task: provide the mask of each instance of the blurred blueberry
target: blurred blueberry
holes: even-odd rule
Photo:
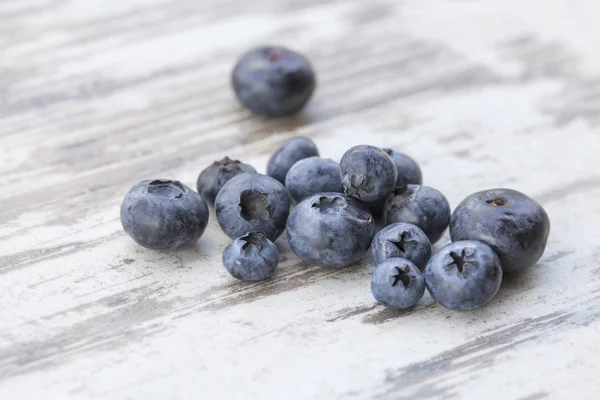
[[[304,56],[283,47],[271,46],[261,46],[244,53],[237,62],[232,73],[232,86],[237,97],[244,106],[254,112],[269,117],[279,117],[292,115],[300,111],[310,99],[316,86],[315,74],[309,62]]]

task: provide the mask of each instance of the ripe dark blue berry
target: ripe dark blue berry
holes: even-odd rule
[[[371,283],[371,291],[375,299],[379,302],[391,308],[400,309],[405,309],[414,306],[423,296],[425,289],[425,282],[421,272],[411,261],[401,258],[390,258],[377,265],[373,273]]]
[[[267,238],[263,232],[251,232],[236,239],[229,245],[225,248],[222,259],[223,264],[229,273],[235,278],[246,281],[256,281],[266,279],[272,276],[276,269],[279,259],[279,255],[278,250],[275,244]]]
[[[253,112],[270,117],[288,116],[299,112],[310,99],[316,86],[316,80],[314,72],[308,60],[304,56],[283,47],[269,46],[262,46],[249,51],[241,56],[237,62],[232,73],[232,85],[237,97],[242,104]]]
[[[252,173],[256,173],[256,170],[250,165],[242,163],[238,160],[233,160],[227,157],[226,157],[219,161],[216,161],[201,172],[197,180],[197,190],[208,203],[213,204],[218,193],[225,183],[235,176],[245,172]]]
[[[237,238],[248,232],[264,232],[266,237],[273,241],[283,233],[290,208],[290,201],[288,193],[284,186],[274,179],[265,175],[248,173],[244,173],[234,177],[224,185],[217,195],[215,202],[215,212],[220,226],[227,235],[232,238]]]
[[[151,181],[147,180],[140,182],[133,186],[125,196],[121,204],[120,213],[121,222],[124,229],[138,244],[147,248],[157,250],[172,250],[196,242],[202,235],[208,222],[209,216],[208,206],[202,197],[193,190],[177,181],[159,179]]]
[[[308,157],[297,162],[291,167],[286,176],[285,185],[289,192],[292,199],[298,202],[309,196],[317,193],[330,192],[342,192],[341,178],[338,163],[332,160],[318,157]]]
[[[402,186],[410,184],[422,185],[422,173],[418,164],[410,157],[402,153],[396,152],[391,149],[383,149],[390,157],[396,166],[398,174],[396,186]]]
[[[363,145],[359,145],[348,150],[343,156],[340,163],[340,167],[342,176],[342,184],[346,194],[357,198],[365,202],[374,202],[386,198],[393,190],[396,184],[397,178],[397,170],[391,158],[382,150],[373,146]]]
[[[425,269],[425,281],[428,291],[436,301],[445,307],[456,310],[472,310],[483,306],[495,296],[499,289],[503,275],[500,261],[492,249],[484,243],[476,241],[459,241],[448,244],[432,256]]]
[[[452,215],[450,223],[450,234],[453,241],[460,240],[479,240],[489,245],[495,251],[499,258],[505,273],[518,272],[532,265],[541,257],[544,252],[550,229],[550,220],[542,206],[524,194],[514,190],[506,189],[493,189],[475,193],[469,196],[459,204]]]
[[[439,240],[448,225],[451,213],[449,204],[446,198],[437,190],[426,186],[412,185],[408,185],[404,188],[399,186],[387,200],[384,209],[384,220],[386,225],[398,222],[406,222],[419,226],[428,237],[432,245]]]
[[[353,198],[337,193],[321,193],[309,197],[299,203],[289,216],[286,227],[287,234],[291,248],[303,261],[323,267],[342,267],[350,264],[360,259],[367,251],[375,233],[375,225],[371,215],[360,202]]]
[[[304,137],[295,137],[285,141],[280,145],[276,149],[268,161],[267,168],[267,175],[277,179],[280,183],[285,184],[285,179],[288,172],[293,165],[297,162],[308,157],[319,156],[318,150],[314,142],[308,138]]]
[[[431,245],[429,240],[423,231],[415,225],[412,224],[399,222],[387,226],[376,234],[371,245],[371,252],[373,261],[375,265],[380,263],[389,258],[404,258],[410,261],[414,264],[422,271],[427,263],[431,255]]]

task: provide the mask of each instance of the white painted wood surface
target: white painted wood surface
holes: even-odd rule
[[[600,25],[598,0],[376,0],[193,1],[189,0],[2,0],[0,12],[0,222],[0,399],[520,399],[597,399],[600,392],[600,249],[598,227],[600,220]],[[313,137],[325,156],[338,159],[349,146],[365,142],[406,151],[422,163],[425,182],[446,194],[453,206],[476,189],[507,186],[528,193],[544,205],[552,220],[552,232],[545,256],[524,276],[506,279],[497,298],[483,310],[457,314],[434,304],[428,294],[414,310],[398,314],[376,304],[369,293],[369,262],[340,271],[323,270],[300,263],[281,239],[282,259],[276,279],[251,285],[234,281],[220,265],[220,254],[228,242],[212,218],[207,232],[194,248],[167,255],[138,247],[121,230],[117,212],[122,195],[136,180],[163,177],[179,179],[192,187],[201,168],[224,155],[239,158],[264,171],[267,158],[276,145],[295,134]],[[266,121],[239,108],[227,82],[233,61],[243,50],[261,43],[281,43],[306,53],[314,62],[320,86],[306,113],[292,120]]]

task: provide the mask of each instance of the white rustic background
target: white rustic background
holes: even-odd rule
[[[600,166],[600,3],[596,0],[257,0],[2,0],[0,7],[0,301],[0,399],[286,399],[598,399],[600,391]],[[474,191],[492,187],[511,187],[529,194],[543,204],[552,219],[552,233],[545,256],[523,276],[506,278],[498,296],[487,308],[462,314],[441,308],[427,294],[414,310],[394,313],[375,303],[369,291],[370,262],[340,270],[324,270],[299,262],[281,238],[282,262],[274,280],[251,284],[234,281],[220,264],[221,252],[228,242],[212,217],[208,230],[195,247],[167,255],[140,248],[122,232],[118,217],[119,201],[134,181],[161,177],[179,179],[192,187],[200,170],[225,154],[246,161],[263,171],[270,153],[281,141],[296,134],[314,138],[324,156],[338,159],[349,146],[365,142],[407,152],[421,163],[426,184],[445,192],[452,206]],[[309,55],[318,74],[319,88],[307,111],[295,119],[270,121],[248,113],[237,105],[229,86],[229,73],[237,56],[251,46],[265,43],[283,44]]]

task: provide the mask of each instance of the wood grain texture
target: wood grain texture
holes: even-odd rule
[[[0,195],[0,399],[503,399],[595,399],[600,388],[600,250],[597,229],[600,218],[600,55],[599,3],[594,0],[375,0],[192,1],[183,0],[3,0],[0,9],[0,171],[5,186]],[[472,191],[507,185],[539,199],[551,216],[552,230],[546,255],[522,277],[507,277],[497,298],[483,310],[459,314],[438,307],[428,295],[413,309],[396,313],[376,304],[368,291],[371,267],[367,261],[343,270],[324,270],[299,262],[283,239],[277,240],[283,256],[275,279],[250,284],[234,281],[219,263],[228,241],[213,219],[197,246],[170,254],[153,252],[135,245],[121,230],[117,211],[123,195],[136,180],[163,177],[179,179],[192,187],[201,168],[224,155],[241,159],[264,171],[269,154],[281,141],[296,134],[314,138],[323,155],[337,160],[349,146],[366,142],[407,152],[422,164],[425,182],[445,193],[453,207]],[[237,56],[252,45],[277,42],[300,50],[313,60],[319,79],[318,93],[304,114],[289,120],[266,120],[240,109],[229,88],[229,73]]]

